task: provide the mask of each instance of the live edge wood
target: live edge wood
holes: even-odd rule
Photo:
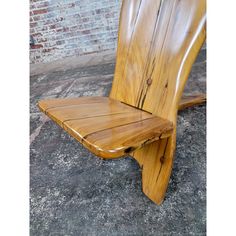
[[[62,99],[50,101],[42,101],[38,104],[42,110],[57,123],[88,148],[96,154],[108,158],[113,158],[128,153],[136,159],[142,169],[142,190],[155,204],[161,204],[165,195],[172,169],[176,144],[176,123],[178,110],[190,105],[196,104],[198,100],[180,102],[183,90],[193,63],[205,39],[206,11],[206,5],[205,0],[123,0],[120,18],[117,53],[115,74],[109,99],[105,98],[86,98],[66,100]]]

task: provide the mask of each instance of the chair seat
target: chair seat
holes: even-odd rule
[[[107,97],[82,97],[80,98],[54,99],[40,101],[38,105],[41,110],[71,135],[80,142],[92,152],[98,156],[105,158],[111,158],[120,157],[131,152],[145,144],[152,142],[156,140],[170,136],[173,130],[172,122],[153,115],[147,112],[138,109]]]

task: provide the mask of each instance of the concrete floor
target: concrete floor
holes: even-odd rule
[[[91,66],[88,59],[88,64],[66,70],[50,71],[31,76],[30,94],[31,141],[30,154],[30,218],[31,223],[30,230],[32,236],[46,236],[51,235],[55,236],[102,235],[161,235],[173,236],[182,235],[206,235],[206,105],[188,109],[179,113],[178,121],[176,157],[171,178],[165,200],[161,206],[157,206],[144,195],[141,190],[141,173],[136,161],[129,157],[121,159],[104,161],[92,154],[39,111],[36,105],[40,99],[48,98],[90,96],[107,96],[111,87],[114,70],[114,60],[101,63]],[[202,49],[194,65],[186,88],[184,93],[206,92],[206,60],[205,49]]]

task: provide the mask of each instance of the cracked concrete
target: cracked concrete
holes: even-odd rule
[[[98,235],[165,235],[169,236],[184,235],[195,235],[199,236],[206,235],[206,109],[205,105],[192,108],[181,111],[178,116],[177,145],[173,170],[165,200],[161,206],[154,205],[141,191],[141,173],[136,161],[129,157],[115,160],[103,160],[96,157],[40,112],[36,105],[40,99],[48,98],[90,96],[107,96],[111,87],[115,62],[111,55],[111,61],[101,58],[101,63],[93,63],[89,60],[81,66],[76,66],[67,70],[61,70],[51,71],[47,68],[44,72],[39,74],[35,73],[31,76],[30,95],[30,139],[31,143],[30,152],[30,232],[32,236],[41,236],[53,235],[57,236]],[[205,47],[200,53],[193,67],[189,80],[185,89],[186,94],[206,91],[206,62]]]

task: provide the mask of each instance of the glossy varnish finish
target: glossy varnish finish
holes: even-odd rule
[[[143,146],[148,143],[170,136],[172,132],[173,128],[172,122],[153,115],[147,112],[143,111],[106,97],[81,97],[83,98],[71,99],[56,99],[43,101],[39,102],[40,109],[53,120],[95,154],[104,158],[113,158],[120,157],[131,152],[132,151]]]
[[[206,102],[206,95],[204,94],[196,94],[198,95],[194,95],[184,96],[182,97],[178,107],[178,110],[182,110],[186,108],[191,107],[193,106],[202,104]]]
[[[116,67],[110,98],[81,98],[68,101],[63,99],[51,101],[42,101],[38,104],[44,112],[83,144],[96,154],[106,158],[118,157],[128,153],[136,159],[142,168],[142,178],[143,192],[153,201],[158,204],[163,201],[171,173],[176,142],[176,123],[178,110],[199,103],[205,99],[193,97],[180,99],[193,63],[205,39],[206,10],[205,0],[123,0],[120,19]]]
[[[117,61],[114,80],[111,92],[110,97],[140,108],[160,117],[165,118],[173,122],[174,126],[173,134],[169,138],[151,143],[132,153],[132,155],[139,163],[142,168],[142,180],[143,190],[146,195],[156,203],[159,204],[163,201],[171,173],[176,142],[176,119],[181,96],[193,63],[205,39],[205,29],[206,17],[205,0],[125,0],[123,4],[121,13],[117,55]]]
[[[110,97],[140,108],[152,113],[169,119],[174,120],[176,109],[181,97],[183,89],[192,65],[205,38],[205,1],[201,0],[125,0],[123,4],[121,13],[116,66],[115,75]]]

